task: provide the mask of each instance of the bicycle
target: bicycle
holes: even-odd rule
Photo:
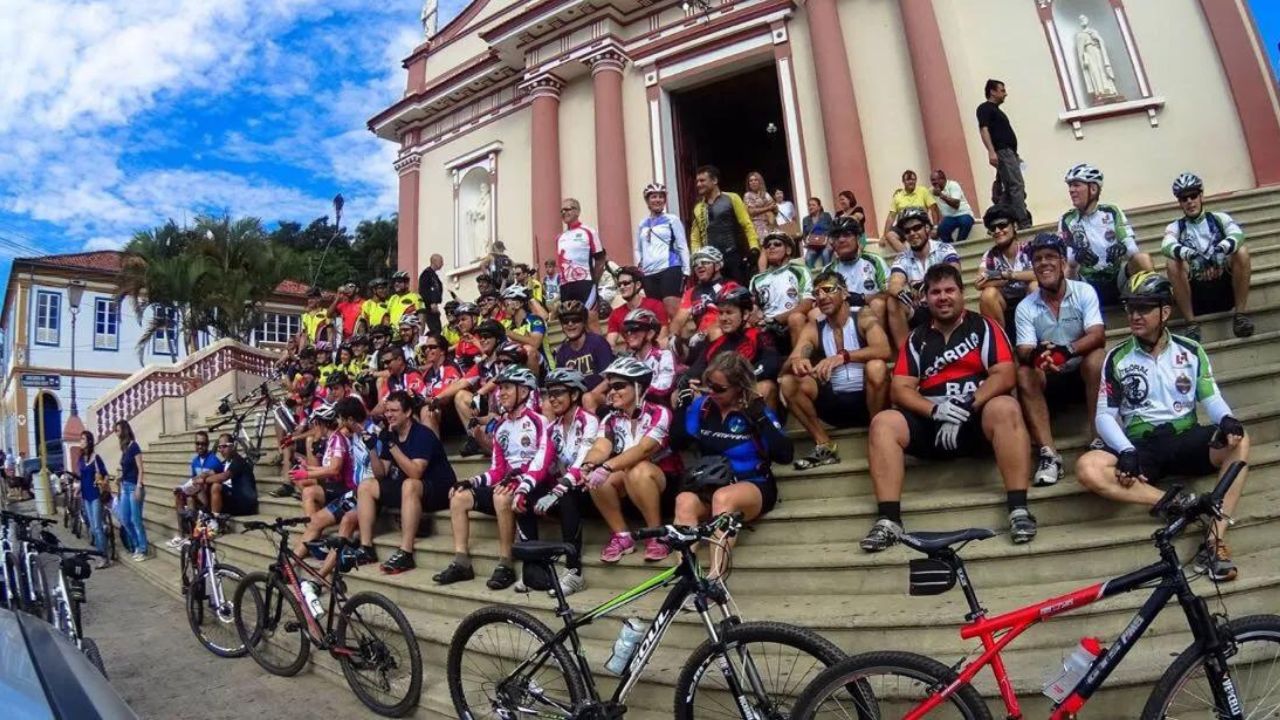
[[[232,403],[233,393],[228,393],[220,398],[218,409],[219,414],[228,416],[208,429],[210,433],[216,433],[229,423],[232,424],[231,435],[239,453],[251,463],[255,463],[262,458],[262,443],[269,408],[276,417],[276,421],[283,426],[280,416],[283,403],[279,402],[273,403],[268,382],[263,382],[260,386],[245,396],[234,400],[235,404],[251,403],[242,411],[236,414]],[[256,413],[257,417],[253,424],[252,432],[246,428],[245,421],[250,415]],[[285,409],[286,417],[289,412]]]
[[[335,538],[308,543],[310,548],[334,550],[339,557],[330,580],[326,580],[289,550],[289,527],[308,524],[309,518],[277,519],[273,522],[248,521],[242,524],[245,529],[272,532],[279,536],[276,560],[266,572],[254,572],[244,577],[233,598],[236,628],[250,655],[267,671],[280,676],[295,676],[307,662],[312,643],[339,661],[346,679],[356,696],[370,709],[383,716],[400,717],[410,712],[419,702],[423,678],[421,653],[415,634],[403,612],[388,598],[376,592],[361,592],[348,597],[343,575],[355,567],[354,552],[359,542]],[[315,613],[303,594],[302,575],[329,592],[327,612]],[[391,646],[395,635],[404,640],[400,647]],[[328,615],[321,626],[320,614]]]
[[[14,611],[23,611],[50,622],[50,610],[44,590],[46,586],[38,562],[38,554],[33,543],[33,537],[29,529],[31,525],[37,524],[43,529],[55,524],[55,520],[25,515],[9,511],[0,511],[0,518],[5,523],[0,533],[0,548],[4,570],[6,607]]]
[[[219,561],[214,540],[219,531],[230,531],[232,518],[225,514],[214,515],[202,509],[182,511],[181,516],[184,521],[192,523],[190,535],[180,548],[180,589],[185,601],[190,628],[197,639],[209,652],[224,658],[243,657],[248,651],[236,630],[231,591],[244,577],[245,573],[237,567]]]
[[[1256,701],[1247,701],[1240,691],[1240,678],[1254,679],[1252,664],[1280,655],[1280,615],[1256,615],[1232,620],[1211,614],[1204,599],[1193,592],[1172,543],[1189,524],[1199,519],[1223,519],[1222,498],[1246,464],[1239,462],[1231,464],[1213,491],[1199,496],[1181,494],[1181,487],[1171,487],[1155,508],[1168,522],[1152,536],[1160,561],[1113,579],[993,617],[987,617],[957,551],[969,543],[994,537],[994,531],[974,528],[952,532],[903,534],[899,537],[906,546],[928,557],[912,561],[911,582],[913,594],[939,594],[959,583],[969,608],[960,638],[981,640],[982,653],[961,669],[918,654],[906,652],[872,652],[850,657],[821,674],[803,693],[793,716],[798,720],[831,717],[961,717],[971,720],[989,720],[991,713],[970,682],[982,668],[991,665],[1008,718],[1023,717],[1000,652],[1027,629],[1044,620],[1116,595],[1150,587],[1152,594],[1110,647],[1098,654],[1074,688],[1052,709],[1052,719],[1075,717],[1163,610],[1176,596],[1195,641],[1171,663],[1152,690],[1140,717],[1145,719],[1207,715],[1225,720],[1243,720]],[[1276,691],[1274,664],[1258,678],[1267,693]],[[1197,709],[1174,707],[1180,698]],[[1272,699],[1266,712],[1269,717],[1279,701]]]
[[[81,538],[82,516],[81,503],[78,488],[78,483],[74,476],[65,472],[59,475],[59,492],[63,497],[63,510],[62,521],[63,527],[69,529],[77,538]]]
[[[725,716],[752,718],[785,718],[789,702],[808,679],[844,657],[844,653],[828,641],[803,628],[772,622],[742,622],[732,610],[732,601],[723,580],[704,577],[693,548],[702,541],[714,542],[728,554],[726,539],[735,536],[743,526],[740,514],[725,514],[697,527],[667,526],[640,530],[631,534],[634,539],[660,538],[680,553],[680,562],[640,585],[580,614],[570,608],[557,581],[550,583],[564,627],[556,632],[524,610],[502,604],[482,608],[463,619],[451,641],[446,664],[451,698],[458,717],[619,718],[626,714],[626,701],[679,612],[690,599],[709,638],[691,653],[680,672],[674,694],[674,717],[680,720]],[[601,699],[578,630],[663,587],[671,589],[621,674],[612,697]],[[514,557],[539,566],[554,579],[556,561],[575,552],[571,544],[531,540],[514,545]],[[714,605],[722,617],[717,621],[711,614]]]
[[[80,607],[87,599],[85,581],[91,576],[92,571],[87,558],[91,556],[102,556],[101,552],[85,548],[64,548],[58,538],[47,531],[43,531],[41,539],[30,541],[31,545],[41,553],[57,556],[46,563],[46,568],[57,566],[52,572],[42,567],[39,575],[43,595],[47,600],[47,621],[72,641],[99,671],[105,679],[107,673],[101,652],[93,640],[84,636]],[[50,581],[51,575],[57,578],[55,583]]]

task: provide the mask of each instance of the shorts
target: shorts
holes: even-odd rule
[[[1217,469],[1210,459],[1210,445],[1217,430],[1216,426],[1197,425],[1181,433],[1157,430],[1146,437],[1133,440],[1143,472],[1148,481],[1155,482],[1171,475],[1194,477],[1214,473]],[[1115,450],[1107,448],[1108,452],[1118,456]]]
[[[490,516],[496,516],[496,508],[494,502],[494,486],[479,486],[473,488],[474,504],[474,510]],[[526,512],[531,512],[536,502],[550,491],[550,486],[537,486],[530,491],[526,499]]]
[[[589,310],[594,308],[597,300],[596,283],[591,280],[581,280],[564,283],[560,286],[560,302],[577,301],[583,303],[584,307]]]
[[[867,407],[865,391],[839,393],[833,390],[829,384],[819,382],[818,395],[814,402],[815,411],[819,419],[831,426],[839,428],[868,427],[870,420]]]
[[[398,473],[375,479],[379,487],[379,505],[384,508],[400,509],[402,502],[401,494],[404,478]],[[441,511],[449,509],[449,492],[452,486],[445,484],[439,484],[435,485],[424,482],[422,505],[423,511],[428,513]]]
[[[339,500],[346,494],[351,491],[345,486],[333,485],[325,485],[324,488],[326,506]]]
[[[203,483],[201,486],[197,487],[194,479],[189,479],[174,489],[174,493],[179,494],[185,497],[191,497],[196,495],[203,487]]]
[[[356,509],[357,504],[356,491],[350,490],[327,504],[324,509],[333,515],[335,521],[340,521],[344,515]]]
[[[1062,373],[1046,373],[1046,382],[1044,390],[1044,396],[1049,407],[1055,409],[1061,406],[1076,403],[1086,399],[1086,385],[1082,374],[1083,362],[1078,362],[1075,368]]]
[[[641,283],[647,297],[662,299],[673,297],[678,298],[683,295],[684,277],[682,267],[671,267],[656,273],[643,276]]]
[[[956,450],[947,450],[936,446],[936,437],[939,423],[931,418],[921,416],[911,412],[900,411],[906,420],[909,432],[909,441],[905,451],[911,456],[922,459],[949,459],[961,457],[979,457],[989,455],[993,450],[982,429],[980,412],[975,410],[967,421],[961,425]]]
[[[252,515],[258,513],[258,505],[256,497],[252,498],[237,493],[231,488],[225,485],[221,487],[222,499],[222,512],[229,515],[236,516]]]
[[[1104,277],[1095,278],[1082,278],[1091,286],[1095,289],[1101,307],[1112,307],[1121,305],[1121,294],[1119,281],[1115,278]]]
[[[1230,274],[1226,272],[1213,281],[1194,281],[1190,283],[1193,313],[1197,316],[1217,312],[1223,312],[1235,308],[1234,291]]]
[[[777,481],[771,478],[763,481],[739,481],[739,482],[753,485],[759,490],[762,496],[762,504],[758,518],[764,516],[774,508],[778,501]],[[707,489],[697,490],[684,490],[681,492],[695,492],[702,503],[709,509],[712,504],[712,498],[716,490]]]

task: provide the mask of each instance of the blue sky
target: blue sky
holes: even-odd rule
[[[394,146],[369,134],[364,121],[399,97],[406,81],[399,62],[421,39],[421,0],[0,0],[0,175],[0,283],[5,282],[12,256],[120,247],[138,229],[207,212],[257,216],[271,224],[283,219],[307,221],[329,213],[334,193],[344,194],[346,222],[395,212]],[[465,0],[440,0],[441,25],[466,5]]]
[[[1250,4],[1254,18],[1272,63],[1272,69],[1275,76],[1280,77],[1280,32],[1280,3],[1275,0],[1251,0]]]

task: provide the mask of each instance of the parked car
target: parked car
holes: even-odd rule
[[[63,472],[65,468],[63,445],[62,440],[53,440],[46,443],[46,449],[47,463],[51,478],[57,473]],[[24,459],[20,471],[22,476],[30,481],[34,481],[40,470],[41,466],[40,455],[36,454],[31,457]]]

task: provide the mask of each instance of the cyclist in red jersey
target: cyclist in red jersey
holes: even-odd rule
[[[770,336],[758,328],[749,326],[748,319],[755,308],[754,297],[747,288],[736,286],[722,291],[717,298],[719,338],[700,345],[694,350],[689,366],[677,384],[681,392],[687,394],[686,400],[692,400],[692,394],[702,390],[701,380],[713,358],[724,351],[737,352],[751,365],[756,380],[755,391],[775,411],[779,404],[778,377],[782,360]]]
[[[870,472],[878,505],[879,518],[861,544],[863,551],[877,552],[892,546],[903,530],[900,499],[904,476],[904,454],[944,460],[967,455],[984,454],[993,450],[1005,486],[1012,540],[1016,543],[1028,543],[1036,536],[1036,521],[1026,507],[1031,468],[1028,435],[1020,406],[1011,394],[1016,385],[1015,357],[1007,336],[991,318],[965,310],[961,272],[950,264],[938,264],[925,271],[924,290],[930,320],[911,332],[899,353],[890,390],[896,409],[882,411],[872,421],[869,433]]]
[[[456,365],[449,361],[449,345],[443,336],[437,333],[428,334],[419,349],[421,357],[420,371],[424,384],[424,396],[427,400],[420,412],[420,421],[432,429],[440,438],[443,413],[449,408],[447,403],[442,404],[436,400],[446,389],[462,377]]]

